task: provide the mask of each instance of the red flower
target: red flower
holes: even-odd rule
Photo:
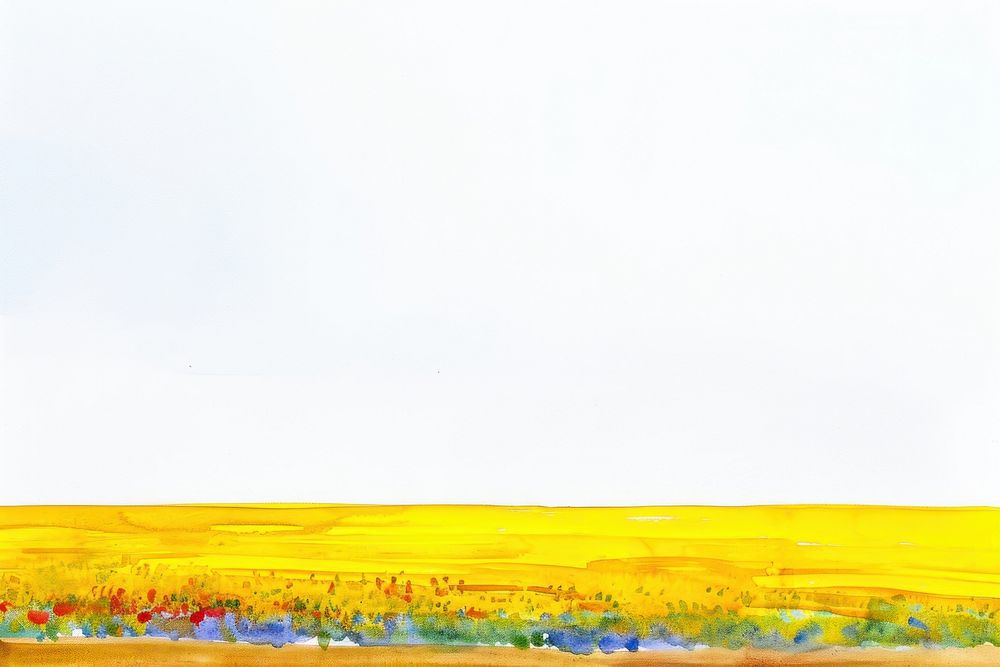
[[[65,616],[73,612],[77,608],[73,604],[66,602],[61,602],[63,603],[58,603],[53,606],[53,612],[55,615],[60,617]]]
[[[199,610],[193,613],[192,613],[190,617],[190,621],[196,625],[201,623],[205,618],[205,613],[203,610]]]
[[[45,611],[31,610],[27,612],[27,618],[29,622],[38,625],[45,625],[49,619],[49,613]]]
[[[225,614],[225,609],[221,607],[215,607],[213,608],[207,608],[202,611],[206,617],[217,618],[222,618]]]
[[[148,611],[145,611],[138,613],[136,618],[139,623],[148,623],[152,618],[152,613]]]
[[[0,613],[5,613],[14,606],[12,603],[5,601],[0,601]]]
[[[150,603],[156,602],[155,601],[156,593],[156,589],[150,589],[147,593],[147,598]]]

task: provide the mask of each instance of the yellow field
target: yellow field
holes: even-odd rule
[[[0,637],[63,636],[74,631],[122,636],[150,634],[185,637],[242,639],[234,624],[240,619],[259,624],[278,617],[291,619],[281,642],[299,641],[301,636],[348,637],[357,642],[408,642],[415,636],[459,643],[547,643],[558,618],[560,631],[586,629],[598,642],[595,626],[629,649],[651,637],[690,636],[689,645],[712,640],[729,647],[785,644],[969,646],[992,641],[998,632],[993,621],[1000,598],[1000,511],[988,508],[940,509],[836,506],[571,508],[450,506],[257,505],[253,506],[77,507],[0,507],[0,603],[6,606]],[[403,636],[394,618],[425,624]],[[739,618],[754,619],[751,636]],[[569,635],[562,648],[576,651]],[[708,622],[727,624],[724,630],[706,626]]]
[[[704,581],[734,589],[806,591],[827,589],[894,590],[938,596],[1000,598],[1000,511],[993,509],[939,509],[859,507],[650,507],[589,509],[438,506],[175,506],[171,507],[0,507],[0,576],[33,578],[34,590],[59,594],[70,581],[76,594],[89,593],[92,569],[110,567],[116,583],[127,584],[135,576],[185,577],[192,572],[212,572],[242,579],[266,572],[293,579],[404,573],[425,585],[430,576],[452,575],[480,584],[591,586],[602,580],[662,574],[672,597],[717,602],[704,594]],[[47,565],[74,567],[41,576]]]

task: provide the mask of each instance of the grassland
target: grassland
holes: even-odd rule
[[[69,507],[0,508],[0,639],[38,640],[64,646],[73,635],[104,647],[100,640],[175,639],[178,647],[208,641],[293,647],[306,641],[326,646],[349,644],[386,652],[411,645],[478,647],[502,646],[516,656],[555,655],[648,655],[668,648],[671,660],[705,647],[799,656],[834,647],[911,649],[907,653],[1000,644],[1000,511],[988,508],[784,507],[707,508],[699,507],[579,508],[423,506],[263,506]]]

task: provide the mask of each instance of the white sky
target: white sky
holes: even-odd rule
[[[0,503],[239,501],[464,502],[571,504],[825,502],[1000,504],[1000,5],[993,2],[513,2],[0,2]]]

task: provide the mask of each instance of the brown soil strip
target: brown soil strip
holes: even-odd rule
[[[126,640],[62,640],[56,642],[0,641],[0,665],[7,667],[140,667],[158,666],[243,667],[368,666],[372,667],[421,666],[469,666],[524,667],[536,665],[623,665],[634,666],[675,665],[712,667],[741,665],[762,667],[771,666],[811,667],[853,665],[898,665],[954,667],[1000,665],[1000,648],[988,646],[966,649],[892,651],[877,649],[824,650],[797,654],[759,650],[731,651],[722,649],[655,651],[578,656],[553,650],[480,647],[462,648],[413,646],[403,647],[333,647],[323,650],[315,646],[288,646],[278,649],[268,646],[184,641],[176,642],[138,639]]]

